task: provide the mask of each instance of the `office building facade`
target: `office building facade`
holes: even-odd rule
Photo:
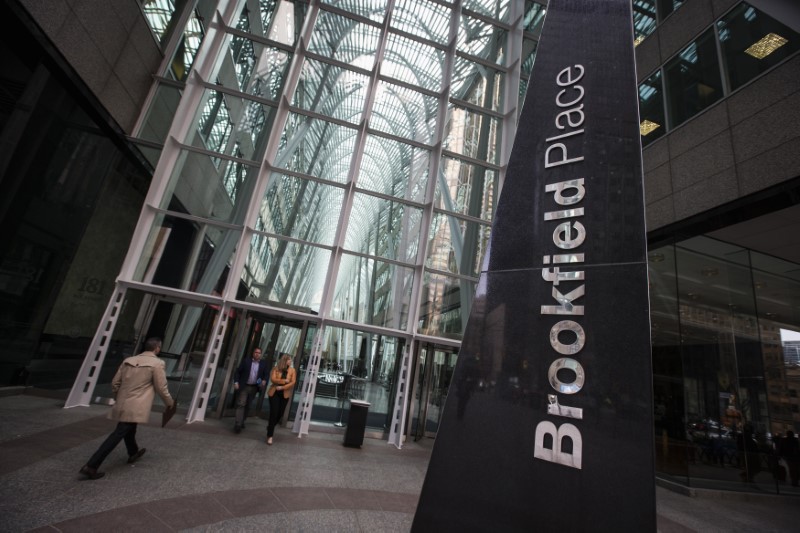
[[[7,245],[0,258],[3,339],[2,374],[5,383],[65,391],[68,406],[108,401],[112,372],[151,335],[163,336],[171,386],[192,422],[232,414],[232,370],[243,355],[260,346],[269,358],[291,353],[306,384],[298,388],[285,422],[299,431],[337,427],[351,398],[370,401],[368,431],[391,441],[434,436],[464,331],[545,15],[543,2],[471,0],[168,0],[76,3],[21,0],[6,4],[3,24],[25,30],[21,40],[4,31],[5,92],[1,222]],[[800,85],[798,8],[782,0],[633,1],[649,245],[657,469],[663,477],[688,485],[739,488],[737,439],[748,425],[760,441],[764,472],[754,479],[771,490],[782,490],[768,470],[770,436],[799,427],[796,366],[784,346],[800,328],[797,235],[800,164],[796,114]]]

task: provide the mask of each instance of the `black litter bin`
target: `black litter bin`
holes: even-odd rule
[[[344,446],[360,448],[364,439],[368,410],[370,403],[362,400],[350,400],[350,407],[344,441]]]

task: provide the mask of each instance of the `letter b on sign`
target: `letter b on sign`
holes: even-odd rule
[[[551,462],[574,468],[581,469],[582,459],[582,438],[580,432],[574,425],[566,423],[557,428],[554,423],[547,421],[542,421],[536,426],[534,457],[540,459]],[[563,439],[568,436],[572,442],[572,453],[563,452],[562,447]],[[552,436],[552,448],[545,447],[544,440],[546,435]]]

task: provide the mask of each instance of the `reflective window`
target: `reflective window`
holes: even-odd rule
[[[527,89],[538,45],[538,41],[529,39],[523,39],[523,47],[521,59],[520,85],[518,95],[520,104],[517,109],[518,114],[521,112]]]
[[[526,0],[526,6],[523,24],[524,30],[532,34],[536,37],[540,36],[546,13],[546,2],[537,0],[538,1]]]
[[[742,3],[716,24],[731,91],[736,89],[777,64],[800,49],[800,35],[788,27],[754,8],[746,3]]]
[[[193,221],[169,214],[158,214],[149,234],[133,278],[135,281],[206,294],[221,294],[228,275],[228,267],[236,250],[241,232],[227,228],[206,223],[201,225]]]
[[[205,33],[201,17],[193,10],[171,62],[168,74],[178,81],[186,81]]]
[[[672,13],[684,4],[687,0],[658,0],[658,6],[659,16],[661,20],[662,20]]]
[[[413,268],[408,268],[375,259],[347,254],[343,254],[339,268],[334,291],[331,313],[332,318],[402,330],[407,327],[410,297],[413,284]]]
[[[463,219],[447,213],[435,212],[429,232],[429,241],[428,254],[425,264],[426,268],[438,270],[455,274],[478,277],[480,273],[481,264],[488,247],[491,226]]]
[[[664,115],[664,108],[663,91],[661,79],[661,72],[659,70],[638,86],[639,99],[640,131],[642,138],[642,145],[645,146],[665,134],[667,127]]]
[[[430,273],[426,272],[423,276],[422,296],[420,301],[419,320],[416,331],[421,334],[460,339],[462,336],[477,283],[476,281]]]
[[[791,398],[800,386],[799,360],[795,355],[800,344],[800,315],[793,304],[800,295],[800,278],[797,265],[702,236],[648,252],[650,285],[654,383],[654,410],[656,438],[656,464],[659,474],[696,487],[736,489],[746,487],[771,492],[785,492],[790,479],[780,480],[774,454],[786,430],[797,427],[800,417]]]
[[[656,0],[633,0],[632,4],[633,14],[634,38],[637,45],[655,30],[657,24],[656,9]]]
[[[679,53],[677,57],[667,63],[664,68],[668,107],[671,127],[677,126],[717,101],[723,97],[715,39],[712,31],[709,30]]]
[[[224,152],[231,133],[233,125],[230,118],[230,112],[228,106],[225,101],[225,96],[220,91],[210,91],[204,107],[200,115],[199,125],[198,130],[203,141],[206,149],[219,152]]]
[[[451,105],[448,110],[448,118],[446,135],[443,145],[443,149],[476,159],[496,164],[499,160],[499,144],[500,138],[499,119],[490,116],[470,109]]]
[[[147,110],[145,119],[142,127],[139,133],[139,138],[160,144],[163,144],[166,138],[182,94],[180,88],[171,85],[159,84],[157,88],[153,102]],[[157,159],[153,163],[154,168],[157,163]]]
[[[442,168],[437,180],[434,204],[439,209],[486,220],[491,221],[496,204],[497,194],[496,171],[478,165],[465,162],[456,158],[444,157],[442,161]]]
[[[265,149],[267,138],[271,130],[275,109],[271,106],[214,90],[207,90],[205,92],[205,104],[199,117],[196,135],[191,142],[193,146],[231,156],[257,160],[261,157]]]

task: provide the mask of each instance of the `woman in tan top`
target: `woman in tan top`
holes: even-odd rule
[[[292,390],[296,382],[296,372],[292,366],[292,361],[291,356],[287,354],[283,354],[270,374],[271,383],[268,392],[270,408],[266,443],[270,446],[273,442],[273,436],[275,427],[279,422],[283,415],[286,405],[291,398],[292,394]]]

